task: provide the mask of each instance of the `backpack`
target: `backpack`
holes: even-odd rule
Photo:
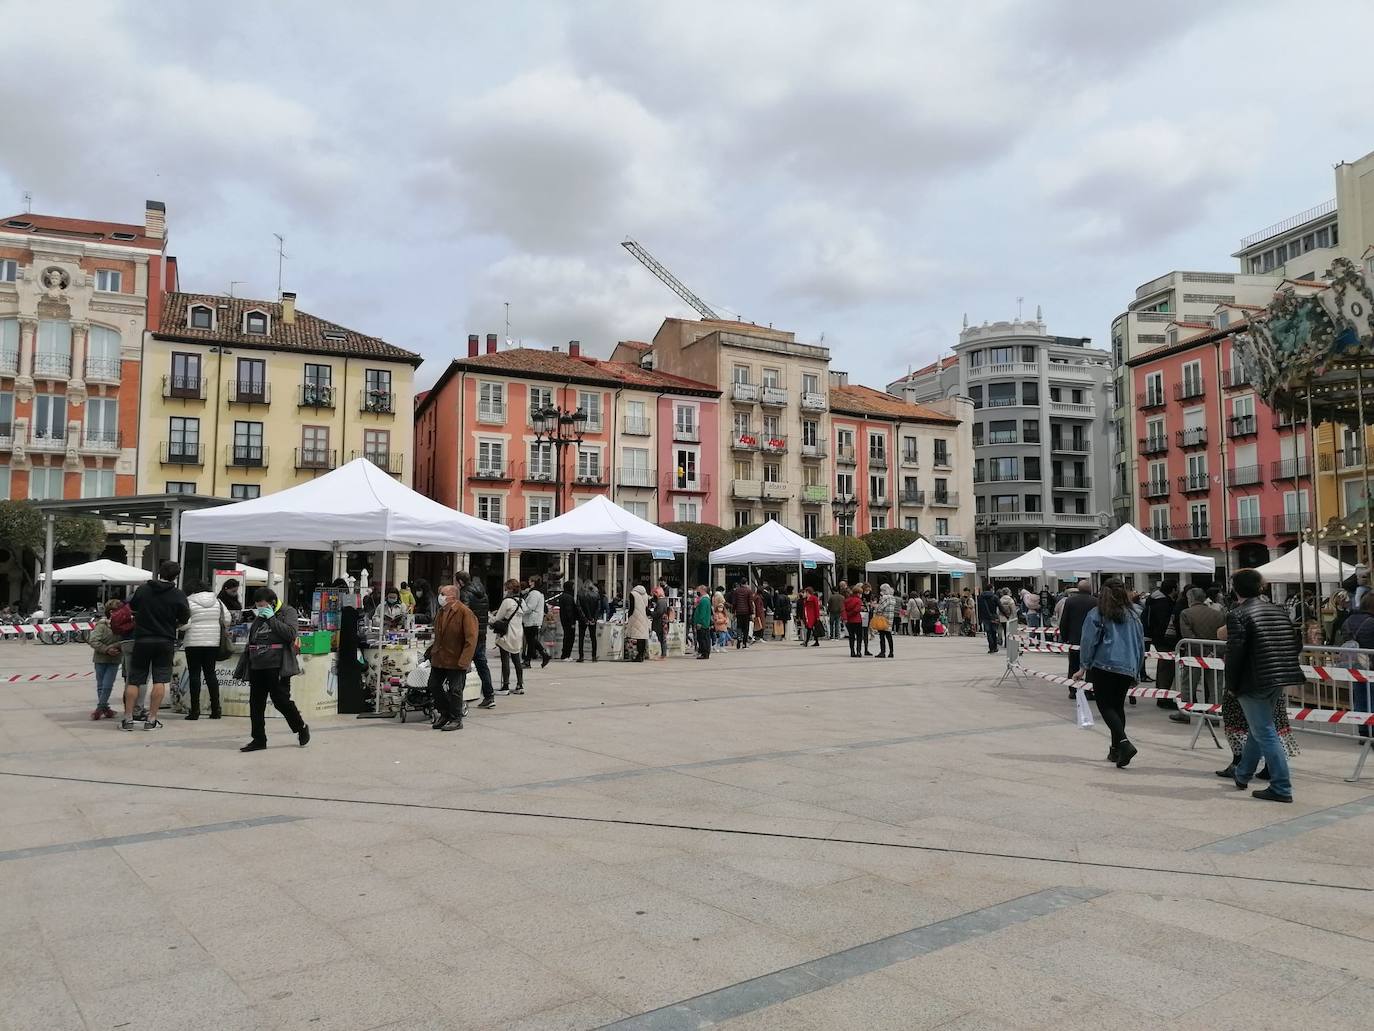
[[[135,620],[133,611],[127,602],[118,608],[111,614],[109,624],[113,632],[122,637],[132,634],[135,626]]]

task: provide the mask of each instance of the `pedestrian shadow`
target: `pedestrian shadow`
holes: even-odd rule
[[[999,760],[1009,760],[1040,763],[1045,764],[1095,766],[1102,766],[1103,760],[1080,756],[1059,755],[1051,754],[1023,755],[996,753],[991,756]]]
[[[1135,784],[1115,783],[1108,782],[1095,785],[1109,792],[1125,796],[1158,798],[1182,801],[1214,801],[1226,798],[1226,792],[1218,789],[1216,785],[1201,784],[1195,787],[1175,788],[1139,783]],[[1150,772],[1165,772],[1151,770]]]

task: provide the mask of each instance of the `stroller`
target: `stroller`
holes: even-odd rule
[[[394,707],[403,723],[407,722],[407,714],[411,712],[422,712],[427,720],[433,723],[434,713],[433,699],[428,686],[430,662],[422,661],[406,675],[404,682],[394,685],[393,690]]]

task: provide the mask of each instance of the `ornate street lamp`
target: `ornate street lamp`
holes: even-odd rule
[[[845,535],[845,528],[855,516],[859,506],[859,499],[857,493],[848,495],[836,495],[831,502],[831,507],[836,523],[836,535]],[[849,573],[848,564],[848,547],[844,548],[842,579],[847,582]]]
[[[532,409],[530,413],[537,444],[550,443],[554,449],[555,493],[555,516],[563,513],[564,450],[571,445],[580,445],[584,438],[587,415],[582,409],[568,410],[549,405],[541,408]]]
[[[981,517],[977,520],[976,529],[985,533],[984,542],[986,546],[984,550],[985,560],[985,574],[983,582],[985,588],[990,581],[991,556],[994,549],[998,522],[998,518],[994,515],[987,517]]]

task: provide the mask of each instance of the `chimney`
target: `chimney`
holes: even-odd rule
[[[165,205],[162,201],[149,200],[145,201],[145,235],[151,239],[164,239],[166,231],[166,214]]]
[[[486,354],[494,354],[497,350],[497,344],[498,338],[496,333],[488,333],[486,337]]]
[[[580,357],[580,341],[576,340],[571,340],[568,344],[568,353],[570,356],[575,358]]]
[[[283,323],[289,325],[294,324],[295,320],[296,312],[295,308],[296,296],[295,292],[283,292],[281,296],[281,318]]]
[[[468,357],[472,358],[478,356],[480,349],[480,343],[478,334],[468,334]]]

